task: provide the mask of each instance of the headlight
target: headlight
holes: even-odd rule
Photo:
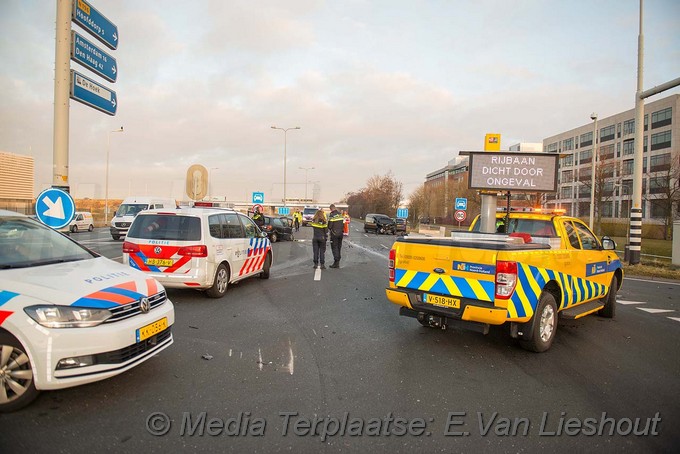
[[[80,328],[97,326],[105,321],[112,316],[110,311],[103,309],[67,306],[47,305],[37,305],[25,308],[24,310],[30,317],[41,325],[48,328]]]

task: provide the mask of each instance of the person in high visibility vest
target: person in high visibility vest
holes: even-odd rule
[[[331,249],[334,258],[334,262],[329,268],[339,268],[340,266],[342,241],[343,239],[343,233],[344,219],[334,204],[330,205],[331,212],[328,221],[328,226],[331,244]]]
[[[262,228],[265,222],[263,215],[260,212],[259,207],[256,207],[253,215],[252,218],[258,227]]]
[[[348,215],[347,211],[343,211],[344,224],[343,225],[343,236],[348,236],[350,228],[349,230],[351,220],[349,215]]]
[[[311,226],[313,227],[313,238],[312,242],[313,250],[313,256],[314,268],[320,265],[320,269],[326,269],[325,264],[325,255],[327,236],[327,230],[328,226],[325,214],[320,208],[315,214],[311,222]]]

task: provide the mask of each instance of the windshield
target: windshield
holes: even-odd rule
[[[303,215],[314,215],[318,209],[316,208],[305,208],[303,211]]]
[[[73,241],[50,228],[38,222],[25,217],[3,216],[0,220],[0,269],[21,268],[88,259],[96,256]]]
[[[117,212],[117,216],[136,216],[140,212],[148,208],[148,204],[122,204],[119,208]]]
[[[147,239],[157,239],[183,241],[201,241],[201,221],[199,217],[161,214],[139,215],[133,223],[128,233],[128,238]]]

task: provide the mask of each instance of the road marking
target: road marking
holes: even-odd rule
[[[382,244],[380,244],[380,246],[387,250],[387,249],[391,249],[390,248]]]
[[[680,286],[680,283],[664,281],[652,280],[633,278],[626,277],[623,279],[628,280],[651,283],[660,284],[664,284]]]
[[[638,307],[637,309],[650,313],[654,314],[661,313],[675,312],[674,310],[664,309],[648,308],[644,308]]]
[[[647,303],[645,302],[633,301],[617,300],[618,305],[619,304],[626,305],[645,304]]]
[[[675,321],[680,322],[680,318],[674,317],[666,317],[668,318]]]
[[[361,249],[366,252],[374,255],[379,257],[383,259],[388,259],[388,257],[376,251],[367,248],[359,244],[348,241],[348,243],[352,245],[354,247]]]
[[[262,357],[261,350],[262,349],[258,348],[258,352],[259,356],[258,365],[259,370],[262,371],[263,367],[263,362]]]
[[[289,339],[289,357],[288,368],[291,376],[294,372],[294,356],[291,343]]]
[[[320,281],[321,279],[321,270],[318,266],[316,269],[315,267],[314,280],[315,281]]]

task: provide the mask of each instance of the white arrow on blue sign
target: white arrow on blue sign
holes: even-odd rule
[[[252,203],[264,203],[264,193],[262,192],[253,192],[252,195]]]
[[[455,210],[466,210],[467,208],[467,198],[456,198],[455,203]]]
[[[72,38],[71,59],[86,67],[110,82],[116,82],[117,76],[117,66],[116,59],[73,30],[72,32]]]
[[[110,90],[93,80],[86,77],[75,71],[71,70],[71,90],[70,97],[75,100],[101,111],[112,116],[116,114],[117,104],[117,99],[115,91]]]
[[[60,189],[54,188],[49,188],[42,192],[36,199],[36,217],[44,224],[55,229],[59,229],[68,225],[75,215],[75,204],[73,198],[66,192]]]
[[[407,218],[408,216],[408,208],[398,208],[397,211],[397,217],[400,218]]]
[[[113,50],[117,49],[119,36],[117,26],[104,16],[90,4],[85,0],[73,0],[72,16],[72,20],[82,27],[89,33],[103,43],[108,47]]]

